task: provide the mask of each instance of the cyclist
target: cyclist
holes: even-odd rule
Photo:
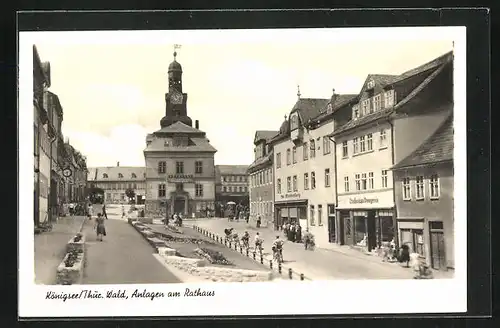
[[[281,240],[279,236],[276,236],[276,239],[274,240],[272,248],[274,257],[279,262],[283,262],[283,256],[282,252],[283,250],[283,246],[284,242]]]
[[[263,241],[260,236],[259,233],[260,232],[257,232],[254,238],[255,248],[255,250],[260,250],[258,251],[262,252],[262,247]]]
[[[250,236],[248,232],[249,231],[245,231],[244,235],[241,238],[242,241],[245,248],[249,248],[249,240]]]

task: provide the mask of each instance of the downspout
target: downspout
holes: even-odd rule
[[[399,231],[397,221],[397,210],[395,196],[396,189],[395,188],[395,184],[394,171],[391,170],[393,189],[392,197],[394,206],[393,207],[393,222],[394,232],[396,235],[396,237],[393,236],[396,246],[398,249],[400,243],[399,242]],[[394,125],[392,121],[391,116],[390,115],[387,119],[388,124],[389,122],[391,133],[390,132],[391,141],[390,139],[391,145],[391,166],[395,166],[395,154],[394,133],[395,135],[394,129]]]
[[[338,184],[337,159],[336,153],[337,151],[337,147],[336,149],[337,144],[333,136],[328,138],[333,142],[334,148],[334,169],[335,175],[334,179],[335,197],[335,223],[334,221],[335,229],[335,243],[339,243],[338,236],[339,230],[337,226],[337,215],[338,195]]]

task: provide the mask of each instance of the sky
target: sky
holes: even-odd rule
[[[51,61],[51,84],[50,91],[58,95],[64,112],[63,133],[70,143],[87,157],[87,166],[114,166],[118,162],[123,166],[144,166],[145,135],[160,129],[160,120],[165,114],[165,94],[168,90],[167,69],[173,58],[174,44],[181,44],[177,58],[183,69],[183,92],[188,93],[187,108],[191,120],[199,120],[201,130],[205,131],[212,145],[218,150],[215,156],[215,164],[251,164],[253,160],[253,139],[256,130],[277,130],[297,100],[297,85],[303,98],[330,98],[333,87],[338,94],[358,94],[368,74],[399,74],[429,61],[453,49],[453,34],[446,28],[397,28],[286,30],[141,31],[85,32],[24,32],[30,35],[19,40],[36,44],[42,61]]]

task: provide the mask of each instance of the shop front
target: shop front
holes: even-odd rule
[[[392,190],[382,191],[384,192],[360,194],[338,195],[338,201],[337,214],[339,231],[338,236],[338,242],[341,244],[359,247],[370,251],[385,244],[390,243],[395,237],[394,229],[395,215],[393,200]]]
[[[300,199],[300,193],[295,193],[293,194],[279,195],[282,200],[275,201],[274,211],[275,215],[275,229],[278,230],[286,223],[295,223],[300,225],[304,229],[308,228],[307,221],[307,215],[308,199]]]

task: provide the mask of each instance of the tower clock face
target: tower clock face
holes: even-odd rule
[[[182,104],[183,97],[181,93],[175,92],[177,93],[172,94],[171,98],[171,102],[174,104]]]

